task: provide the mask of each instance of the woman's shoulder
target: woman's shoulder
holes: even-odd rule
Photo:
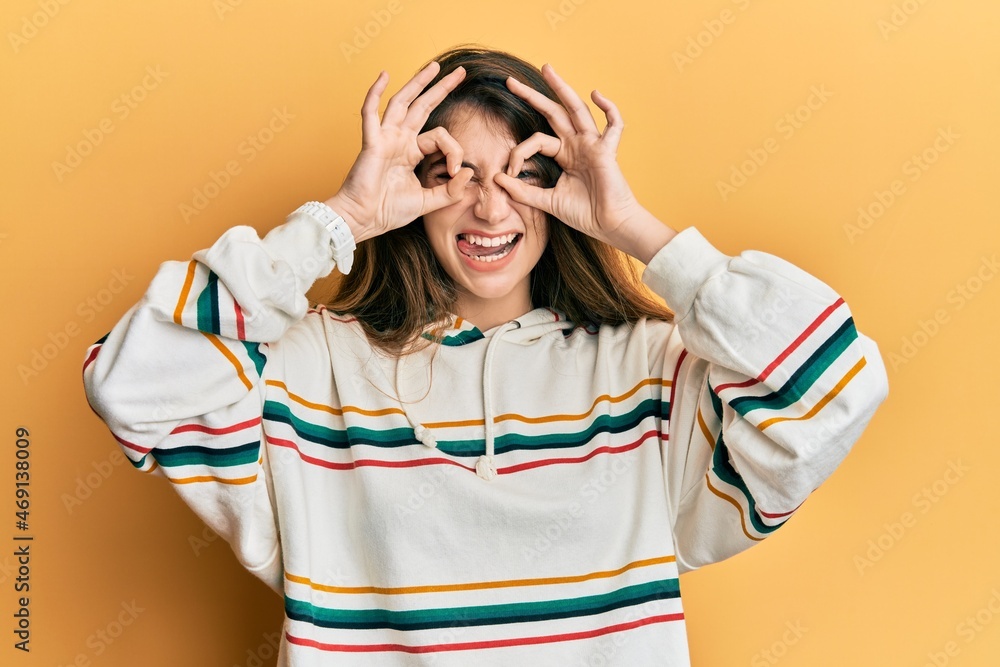
[[[288,329],[283,337],[276,344],[288,354],[298,353],[312,355],[320,354],[328,357],[331,353],[331,347],[367,345],[367,339],[359,321],[351,315],[333,312],[321,304],[309,308],[303,317]]]
[[[613,323],[609,322],[599,323],[590,322],[581,324],[577,323],[563,330],[563,335],[567,340],[580,339],[602,344],[624,344],[641,340],[655,340],[668,338],[674,330],[673,322],[655,318],[644,317],[628,322]]]

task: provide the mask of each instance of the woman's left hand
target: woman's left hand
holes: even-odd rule
[[[607,123],[603,133],[599,131],[589,108],[564,80],[556,74],[551,65],[543,65],[542,74],[561,100],[562,106],[530,87],[511,77],[506,81],[510,90],[530,104],[547,118],[557,137],[537,132],[512,149],[507,172],[496,175],[496,182],[506,190],[514,200],[547,212],[574,228],[632,254],[627,241],[635,236],[629,228],[644,212],[630,189],[616,160],[617,150],[624,126],[622,118],[615,104],[595,90],[591,96],[596,105],[605,112]],[[516,178],[524,162],[537,153],[554,158],[563,171],[554,187],[544,188],[530,185]]]

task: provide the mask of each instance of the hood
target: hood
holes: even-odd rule
[[[486,345],[483,366],[482,398],[484,409],[484,453],[477,459],[474,470],[479,477],[487,482],[493,480],[498,474],[494,459],[494,421],[492,368],[496,358],[503,355],[503,344],[530,345],[544,336],[558,330],[567,335],[576,326],[562,313],[550,308],[536,308],[526,314],[485,331],[481,330],[470,322],[454,315],[449,316],[442,324],[429,325],[421,336],[433,343],[444,346],[460,346],[478,343]],[[401,399],[400,405],[414,432],[415,440],[433,449],[438,445],[434,432],[418,419],[418,406],[412,402],[406,402]],[[413,375],[402,371],[410,355],[396,358],[395,388],[399,397],[410,396],[403,385],[407,377]],[[429,362],[433,364],[434,354]]]
[[[569,331],[575,326],[566,317],[564,313],[547,307],[534,309],[516,319],[483,332],[469,321],[452,314],[441,324],[427,326],[422,336],[431,342],[446,346],[457,346],[469,344],[486,338],[512,322],[516,322],[516,327],[507,328],[502,335],[505,341],[524,345],[528,345],[555,330]]]

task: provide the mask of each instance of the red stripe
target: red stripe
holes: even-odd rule
[[[255,417],[255,418],[229,426],[216,428],[206,426],[201,424],[192,423],[176,426],[170,433],[171,435],[179,433],[194,431],[217,435],[235,432],[258,425],[261,421],[261,417]]]
[[[451,465],[475,472],[475,467],[465,465],[449,459],[439,458],[418,459],[402,461],[390,461],[370,459],[361,459],[344,463],[340,463],[323,460],[303,453],[295,442],[267,435],[265,439],[267,443],[295,450],[303,461],[332,470],[348,470],[364,467],[405,468],[432,465]],[[572,458],[556,458],[528,462],[497,469],[499,474],[507,474],[555,464],[581,463],[601,453],[623,453],[641,446],[649,438],[660,435],[666,439],[668,435],[649,430],[636,441],[617,447],[606,446],[597,448],[585,456]]]
[[[89,365],[96,357],[102,345],[95,345],[84,362],[82,371],[86,371],[86,369]]]
[[[683,612],[656,616],[588,631],[530,637],[472,642],[423,645],[414,646],[401,644],[331,644],[294,636],[286,631],[285,636],[289,643],[315,648],[326,651],[351,652],[379,652],[394,651],[414,654],[449,651],[471,650],[517,646],[524,646],[587,639],[658,623],[684,620]]]
[[[780,513],[770,513],[764,512],[759,509],[756,509],[757,514],[763,517],[771,519],[775,519],[784,517],[788,516],[792,514],[800,508],[802,503],[791,511]]]
[[[755,378],[751,378],[743,382],[718,385],[714,390],[718,395],[723,391],[730,388],[745,388],[759,383],[759,380]]]
[[[234,301],[234,305],[236,321],[237,335],[237,339],[242,341],[245,340],[244,319],[241,308],[238,303]]]
[[[675,393],[678,383],[679,371],[682,363],[687,353],[687,349],[683,349],[678,357],[672,377],[671,389],[670,394],[669,409],[667,417],[668,426],[675,406]]]
[[[386,461],[367,459],[361,459],[344,463],[331,462],[304,454],[293,441],[266,435],[266,442],[277,446],[286,447],[295,450],[304,461],[325,468],[336,470],[348,470],[363,467],[375,467],[398,468],[416,467],[430,465],[445,464],[457,466],[470,471],[475,471],[473,467],[466,466],[448,459],[440,458],[419,459],[406,461]]]
[[[498,474],[505,474],[550,465],[572,463],[580,463],[588,460],[601,453],[623,453],[637,448],[650,438],[659,434],[654,430],[645,433],[637,440],[625,445],[615,447],[609,446],[598,447],[586,455],[581,457],[548,459],[528,462],[498,469]]]
[[[759,381],[763,382],[775,368],[797,348],[824,320],[841,305],[845,302],[841,297],[828,307],[765,369],[757,378]]]
[[[121,438],[112,432],[113,437],[120,443],[128,448],[141,454],[145,454],[151,451],[152,447],[146,448],[127,441]]]

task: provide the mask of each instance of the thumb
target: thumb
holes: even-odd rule
[[[512,199],[519,203],[539,209],[550,214],[554,214],[552,207],[552,190],[535,186],[529,185],[518,179],[508,176],[505,172],[500,172],[495,175],[495,181],[508,192]]]
[[[464,167],[453,177],[446,182],[425,191],[424,208],[419,215],[421,215],[457,202],[464,196],[465,187],[473,175],[473,169]]]

